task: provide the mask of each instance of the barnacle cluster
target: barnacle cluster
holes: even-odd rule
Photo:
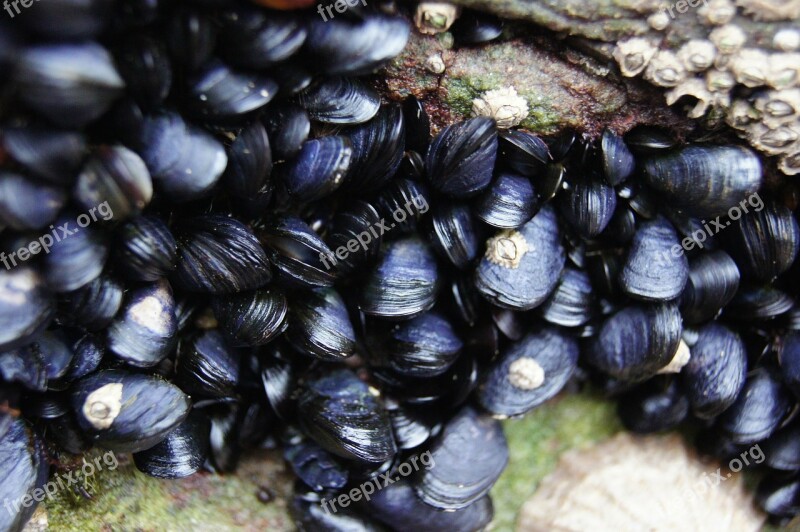
[[[800,2],[791,0],[708,0],[693,11],[708,35],[687,40],[675,48],[668,47],[664,38],[674,26],[686,22],[673,19],[677,13],[665,5],[648,17],[649,26],[659,33],[657,37],[634,37],[619,42],[613,54],[624,77],[642,76],[649,82],[667,89],[666,100],[669,105],[687,101],[694,102],[687,114],[691,118],[699,118],[714,110],[725,117],[725,121],[754,146],[766,154],[779,157],[779,169],[790,176],[800,173],[800,54],[800,28],[796,22],[800,15]],[[739,14],[758,20],[795,22],[779,26],[768,43],[769,48],[758,47],[754,36],[749,37]],[[681,17],[692,17],[692,12],[684,12]]]

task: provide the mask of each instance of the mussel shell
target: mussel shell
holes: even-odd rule
[[[140,287],[127,293],[125,306],[107,329],[108,349],[118,358],[135,367],[151,367],[156,365],[168,355],[177,341],[177,320],[174,312],[175,302],[170,285],[166,280]]]
[[[122,93],[125,84],[115,67],[111,55],[99,44],[89,42],[81,44],[42,44],[25,48],[18,57],[13,77],[18,86],[19,97],[32,109],[58,125],[66,127],[77,127],[85,125],[100,117]]]
[[[22,17],[20,22],[33,32],[45,38],[69,40],[78,40],[95,36],[103,32],[113,13],[114,2],[109,0],[57,0],[47,4],[35,3],[29,6],[26,11],[30,16]]]
[[[288,308],[286,297],[280,290],[266,288],[261,290],[216,298],[213,302],[214,314],[218,321],[220,328],[232,344],[238,346],[254,346],[267,344],[286,329],[287,324],[285,320]]]
[[[296,378],[295,371],[291,363],[280,358],[275,357],[262,361],[261,367],[261,381],[269,404],[281,420],[290,421],[293,414],[292,410],[294,403],[291,396],[295,389],[296,385]]]
[[[671,251],[676,246],[680,246],[676,232],[667,220],[661,217],[642,224],[634,235],[626,261],[620,274],[620,285],[625,292],[632,297],[648,301],[659,301],[676,299],[681,293],[687,281],[689,273],[688,261],[682,251],[677,257]]]
[[[78,132],[31,126],[3,128],[2,137],[2,145],[8,155],[37,177],[43,179],[52,184],[61,185],[67,185],[71,184],[81,164],[86,153],[86,138]]]
[[[347,176],[346,188],[360,195],[380,191],[396,173],[403,156],[406,136],[404,116],[399,105],[385,105],[373,119],[346,132],[353,149],[353,159]]]
[[[18,174],[5,172],[0,172],[0,224],[20,231],[38,229],[42,229],[55,220],[59,213],[66,203],[67,195],[63,189],[55,186],[37,183]]]
[[[491,41],[497,38],[501,35],[503,28],[503,21],[497,17],[490,14],[471,10],[464,10],[449,30],[458,46],[483,43]]]
[[[583,325],[592,318],[594,303],[593,292],[590,278],[586,272],[568,266],[563,270],[561,278],[555,290],[550,297],[541,307],[542,317],[550,323],[567,327],[577,327]]]
[[[121,284],[109,275],[103,274],[78,290],[62,294],[60,298],[60,316],[59,321],[63,323],[78,325],[90,331],[98,331],[103,329],[111,322],[121,306],[123,298],[123,288]]]
[[[188,416],[191,406],[190,399],[176,386],[157,377],[117,370],[103,370],[78,381],[71,392],[72,407],[83,430],[100,446],[116,452],[138,452],[152,447],[161,441]]]
[[[792,212],[786,207],[770,202],[765,207],[762,201],[761,209],[747,213],[735,222],[735,229],[724,233],[731,254],[736,261],[742,274],[751,278],[768,282],[789,269],[796,257],[800,246],[800,228]]]
[[[676,146],[678,141],[667,131],[656,127],[646,126],[637,126],[625,135],[624,139],[627,146],[636,154],[664,154],[668,150]]]
[[[800,510],[800,480],[796,476],[782,477],[765,476],[757,487],[756,496],[756,501],[761,508],[773,517],[784,518],[788,519],[796,516]]]
[[[785,383],[796,396],[800,397],[800,333],[792,331],[786,335],[783,339],[779,355],[781,374]]]
[[[795,421],[777,431],[773,434],[765,441],[760,444],[764,446],[762,452],[765,459],[765,465],[773,469],[781,471],[794,472],[800,467],[800,425]]]
[[[434,305],[439,287],[438,270],[435,257],[427,245],[417,237],[411,237],[385,244],[378,264],[367,276],[358,306],[367,315],[390,319],[410,319],[428,310]]]
[[[319,287],[332,286],[335,280],[337,259],[322,239],[302,220],[294,216],[283,216],[274,218],[266,223],[259,235],[280,277],[290,284],[307,287]]]
[[[291,199],[298,203],[304,203],[319,200],[329,195],[343,184],[354,155],[353,145],[348,137],[332,135],[305,141],[296,157],[282,166],[281,180]]]
[[[691,324],[701,323],[715,317],[720,311],[735,295],[739,286],[740,274],[737,266],[733,259],[726,253],[720,250],[715,250],[692,257],[689,261],[689,276],[680,300],[681,310],[685,322]]]
[[[188,96],[188,107],[191,113],[203,120],[224,125],[234,125],[239,123],[250,114],[265,106],[278,93],[278,84],[270,78],[255,73],[235,71],[219,61],[213,61],[206,65],[189,80],[190,90]]]
[[[405,19],[371,12],[358,19],[349,19],[340,17],[330,20],[320,20],[315,17],[309,26],[308,37],[303,51],[309,56],[311,62],[326,75],[360,75],[370,73],[381,67],[403,50],[410,35],[410,25]]]
[[[228,161],[223,178],[226,187],[234,196],[246,198],[252,197],[270,186],[269,179],[273,166],[270,142],[266,129],[260,122],[254,121],[240,132],[228,149]]]
[[[697,339],[691,349],[691,358],[681,372],[681,377],[694,415],[702,419],[710,419],[722,413],[735,402],[745,383],[747,371],[747,355],[744,343],[736,333],[719,324],[711,323],[699,330]]]
[[[23,266],[11,269],[0,269],[0,350],[6,350],[25,344],[49,324],[55,313],[55,307],[53,297],[46,288],[42,279],[33,269]]]
[[[788,294],[773,286],[744,286],[739,289],[734,297],[726,307],[724,315],[730,319],[739,321],[762,320],[770,320],[791,310],[795,303],[793,298]]]
[[[172,66],[165,43],[150,36],[144,35],[136,35],[124,41],[115,51],[116,63],[126,84],[128,93],[141,105],[147,109],[155,109],[165,101],[172,87],[173,77]]]
[[[468,268],[475,260],[479,253],[479,229],[472,216],[469,206],[450,202],[438,204],[434,209],[430,221],[429,239],[436,251],[456,267],[463,270]]]
[[[718,419],[717,425],[719,429],[725,432],[735,443],[749,445],[768,437],[779,427],[794,406],[791,395],[784,385],[764,368],[757,368],[747,376],[747,380],[737,399]]]
[[[59,379],[65,375],[69,369],[73,354],[71,347],[61,331],[51,332],[47,331],[35,337],[31,343],[17,349],[0,353],[0,375],[5,382],[18,382],[28,389],[40,392],[46,391],[51,382]]]
[[[431,131],[430,120],[423,104],[415,96],[411,95],[404,100],[402,105],[406,134],[405,144],[407,150],[412,150],[417,153],[427,153],[430,140]]]
[[[495,123],[491,118],[479,117],[445,127],[433,140],[429,148],[426,160],[426,166],[429,180],[434,189],[450,197],[463,198],[473,196],[488,187],[491,181],[498,145]]]
[[[673,379],[662,380],[655,378],[641,385],[632,391],[622,395],[618,401],[618,412],[623,425],[629,430],[635,433],[646,434],[668,430],[677,426],[688,417],[689,409],[689,401],[678,383]]]
[[[645,177],[648,184],[664,196],[673,205],[684,209],[692,215],[700,217],[712,217],[725,214],[727,210],[735,206],[758,190],[762,180],[762,170],[760,160],[754,152],[746,148],[737,146],[708,146],[692,145],[675,152],[650,158],[644,163]]]
[[[165,439],[150,448],[133,454],[133,460],[138,470],[152,477],[164,479],[175,479],[187,477],[195,473],[201,469],[207,457],[209,450],[210,421],[201,411],[193,410],[184,421],[168,434]]]
[[[150,174],[143,160],[134,152],[122,146],[104,146],[96,149],[85,165],[77,179],[73,193],[76,200],[87,212],[104,205],[108,213],[100,211],[103,220],[114,219],[121,220],[139,212],[149,204],[153,194],[153,186]]]
[[[460,510],[450,511],[443,511],[423,502],[416,494],[409,482],[402,480],[377,491],[365,505],[367,513],[395,530],[413,530],[419,532],[439,532],[443,530],[464,531],[473,531],[484,530],[493,519],[494,513],[491,498],[487,495]]]
[[[289,443],[284,450],[284,457],[291,466],[296,476],[314,491],[322,491],[326,489],[339,489],[344,487],[348,480],[348,470],[337,462],[328,452],[312,441],[303,440],[296,443]]]
[[[27,499],[30,504],[19,504],[35,490],[41,491],[48,479],[49,473],[49,464],[43,443],[37,435],[27,427],[23,418],[15,418],[3,412],[0,416],[0,497],[8,503],[0,514],[0,529],[11,531],[21,531],[38,506],[38,501]]]
[[[560,205],[562,213],[583,238],[591,239],[603,232],[609,223],[614,213],[617,202],[615,190],[610,186],[598,178],[585,178],[573,182],[570,192],[560,196]]]
[[[305,383],[298,399],[298,420],[304,431],[322,447],[333,454],[349,460],[377,463],[385,462],[395,455],[396,448],[392,433],[391,423],[387,413],[370,391],[368,385],[360,380],[349,370],[339,369]]]
[[[177,260],[177,244],[170,230],[162,220],[154,216],[145,215],[134,218],[117,229],[117,234],[119,242],[116,252],[116,259],[120,269],[128,278],[138,281],[151,282],[167,275],[175,269]]]
[[[311,120],[331,124],[359,124],[369,121],[378,113],[380,106],[380,98],[378,94],[359,80],[351,78],[334,77],[318,83],[310,87],[296,96],[296,102],[306,110]]]
[[[194,71],[207,61],[211,56],[216,45],[217,35],[217,30],[215,22],[209,15],[189,5],[177,7],[167,21],[164,31],[166,41],[175,65],[189,71]]]
[[[220,215],[208,215],[186,221],[177,234],[179,262],[173,277],[177,286],[187,291],[217,294],[227,294],[257,289],[271,280],[271,274],[266,253],[255,236],[248,227],[237,220]]]
[[[266,128],[276,161],[289,159],[293,157],[300,151],[301,147],[310,134],[310,122],[308,114],[302,107],[294,104],[283,103],[279,105],[270,105],[263,116],[263,121]]]
[[[43,259],[44,273],[48,286],[56,292],[67,292],[76,290],[86,285],[98,277],[102,272],[108,253],[108,247],[101,234],[90,226],[81,227],[75,222],[76,218],[65,214],[53,224],[56,228],[51,232],[59,234]]]
[[[414,483],[416,494],[426,503],[438,508],[448,510],[463,509],[487,494],[507,465],[509,456],[506,440],[499,422],[484,414],[479,414],[471,408],[465,406],[444,427],[441,435],[430,449],[430,461],[435,465],[421,470]]]
[[[671,361],[679,345],[682,330],[680,313],[673,303],[650,305],[635,305],[626,307],[606,319],[591,346],[585,353],[587,362],[615,378],[626,381],[640,381],[649,378]]]
[[[435,424],[433,417],[411,409],[410,407],[405,407],[389,399],[385,399],[384,404],[390,416],[396,443],[399,449],[404,450],[414,449],[419,447],[427,441],[441,429],[441,425]]]
[[[355,349],[356,338],[344,301],[334,289],[316,289],[302,293],[291,301],[289,306],[287,339],[292,346],[300,352],[320,359],[337,361],[352,355]]]
[[[566,260],[554,208],[546,204],[532,219],[517,230],[504,230],[488,240],[486,254],[479,264],[475,274],[475,287],[480,294],[495,306],[516,310],[529,310],[543,303],[556,287]]]
[[[71,347],[74,355],[70,363],[69,368],[63,379],[70,382],[84,377],[92,373],[99,367],[105,352],[105,345],[98,336],[91,333],[88,333],[77,336],[71,336]]]
[[[239,381],[240,375],[240,364],[239,355],[226,344],[221,334],[216,330],[207,330],[187,341],[182,342],[176,364],[175,383],[184,391],[194,396],[223,398],[232,396]]]
[[[311,491],[303,493],[295,493],[289,504],[289,514],[298,530],[309,532],[379,532],[384,530],[367,517],[344,508],[335,512],[329,511],[327,507],[323,507],[324,495]],[[262,2],[271,3],[284,0],[259,0]]]
[[[135,149],[146,163],[158,191],[167,199],[177,202],[184,202],[200,198],[207,194],[219,180],[227,165],[227,156],[223,145],[204,130],[185,122],[180,115],[170,112],[165,112],[145,118],[135,140]]]
[[[609,130],[605,130],[602,136],[601,144],[603,168],[605,178],[610,185],[615,186],[625,181],[633,172],[635,168],[635,159],[622,138]]]
[[[478,400],[482,407],[494,415],[504,417],[521,415],[552,398],[563,388],[576,369],[579,351],[577,341],[554,328],[547,328],[539,332],[529,334],[517,342],[510,345],[488,369],[478,389]]]
[[[499,150],[502,162],[510,167],[517,173],[530,177],[540,174],[551,159],[548,147],[539,137],[523,131],[509,130],[500,133]],[[550,199],[546,196],[545,200]]]
[[[359,247],[356,252],[350,253],[343,259],[337,259],[336,264],[337,271],[341,274],[348,274],[352,272],[361,264],[378,256],[381,246],[382,236],[376,228],[381,220],[380,216],[374,206],[366,201],[356,200],[347,208],[340,210],[332,220],[331,228],[326,240],[332,251],[347,246],[349,242],[369,239],[369,243]]]
[[[286,60],[296,53],[304,44],[307,34],[306,22],[301,18],[291,13],[266,12],[249,6],[238,6],[222,13],[222,31],[220,37],[219,49],[226,61],[241,68],[261,70]]]
[[[535,215],[539,208],[537,197],[529,178],[509,173],[501,173],[493,182],[488,190],[479,197],[474,207],[475,216],[490,226],[501,228],[517,228],[527,222]]]
[[[394,232],[404,234],[414,232],[423,215],[429,211],[430,207],[429,201],[430,193],[424,184],[408,179],[394,179],[378,195],[375,206],[382,217],[381,221],[388,220],[395,220],[386,226],[375,227],[380,236],[390,229]]]
[[[387,367],[400,375],[423,378],[442,374],[450,368],[462,350],[463,343],[452,326],[443,316],[433,312],[428,312],[394,326],[380,327],[378,323],[368,326],[367,342],[376,365]]]

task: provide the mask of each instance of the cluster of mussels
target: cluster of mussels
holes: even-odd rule
[[[137,469],[159,478],[180,478],[201,470],[232,472],[242,451],[277,439],[298,479],[291,510],[302,530],[480,530],[493,519],[488,493],[509,459],[498,418],[521,415],[556,395],[569,382],[591,384],[621,398],[620,418],[635,432],[664,431],[690,418],[702,426],[703,449],[724,458],[760,441],[770,472],[760,489],[760,503],[773,516],[789,517],[800,509],[800,424],[791,420],[800,392],[800,337],[791,276],[800,236],[792,211],[762,190],[762,170],[757,155],[740,146],[681,145],[660,130],[636,129],[624,138],[607,131],[597,143],[567,133],[545,141],[522,130],[499,131],[494,119],[480,116],[445,128],[433,138],[425,109],[417,100],[383,104],[365,76],[401,52],[409,36],[408,5],[388,14],[379,3],[324,22],[312,12],[282,12],[227,0],[167,3],[154,0],[49,0],[37,3],[0,31],[0,102],[0,422],[0,499],[12,502],[0,512],[0,529],[21,529],[35,506],[15,504],[46,481],[50,462],[97,447],[132,455]],[[498,36],[474,18],[457,31],[464,43]],[[377,477],[394,479],[366,498],[344,496]],[[402,468],[423,454],[425,467]]]

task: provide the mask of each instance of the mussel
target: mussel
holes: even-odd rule
[[[191,406],[189,398],[177,387],[161,378],[119,370],[103,370],[86,377],[77,382],[71,393],[71,403],[81,428],[100,446],[116,452],[139,452],[150,448],[160,442],[188,416]]]
[[[436,190],[451,197],[462,198],[473,196],[485,189],[490,184],[497,151],[497,135],[494,120],[483,117],[478,117],[444,128],[432,142],[429,148],[426,160],[429,181]]]

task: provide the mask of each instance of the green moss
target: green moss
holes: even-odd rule
[[[510,450],[510,463],[491,493],[495,507],[495,517],[492,528],[496,531],[513,532],[517,514],[524,501],[531,496],[542,479],[553,470],[561,454],[570,449],[585,447],[592,443],[612,436],[621,429],[613,403],[589,394],[567,396],[539,408],[520,420],[506,420],[504,424]]]
[[[199,528],[225,530],[240,528],[245,525],[267,530],[292,530],[291,522],[286,510],[286,496],[267,505],[259,502],[256,496],[260,482],[255,474],[248,474],[249,465],[244,464],[237,475],[221,475],[199,474],[183,480],[160,480],[143,475],[132,465],[122,465],[115,471],[103,470],[92,476],[91,499],[81,496],[70,490],[61,490],[46,506],[50,530],[56,532],[80,532],[103,529],[140,531],[163,530],[168,525],[170,530],[191,530]],[[264,471],[281,468],[281,460],[276,456],[261,456],[258,462]],[[280,478],[277,485],[269,482],[272,488],[284,495],[288,494],[286,479]]]

